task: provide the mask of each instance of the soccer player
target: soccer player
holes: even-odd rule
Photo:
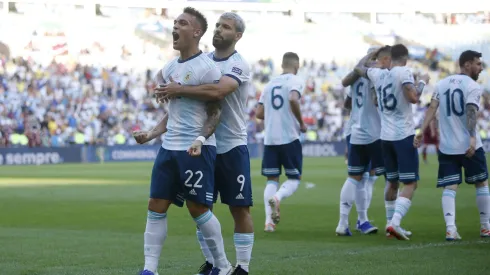
[[[215,202],[219,191],[222,203],[229,205],[230,211],[234,219],[235,225],[234,241],[236,250],[237,264],[233,274],[248,274],[254,239],[253,223],[249,208],[253,205],[250,169],[250,159],[247,144],[247,136],[246,125],[247,121],[246,106],[250,84],[250,67],[243,57],[235,49],[235,45],[241,38],[245,30],[244,20],[236,13],[227,12],[221,15],[216,25],[213,38],[213,45],[216,50],[208,55],[219,67],[223,75],[218,83],[196,86],[183,86],[173,83],[159,89],[161,95],[168,97],[182,96],[207,101],[221,100],[222,104],[222,112],[221,121],[216,131],[217,145],[216,169],[215,176],[216,192],[214,196]],[[200,245],[206,260],[199,270],[197,274],[208,274],[213,266],[214,260],[199,228],[197,234]]]
[[[421,130],[427,130],[439,107],[440,147],[438,153],[439,166],[437,187],[443,187],[442,200],[442,205],[444,217],[446,224],[446,241],[460,240],[455,221],[456,214],[455,207],[455,199],[458,186],[462,181],[462,168],[464,168],[465,179],[466,183],[475,185],[477,206],[480,214],[480,237],[490,237],[490,199],[488,183],[488,174],[485,153],[482,147],[482,142],[477,129],[477,117],[482,89],[476,81],[482,69],[481,53],[469,50],[462,53],[459,58],[459,63],[461,74],[449,76],[438,82],[432,97],[431,104],[426,114]],[[417,147],[421,145],[422,134],[418,134],[413,142]]]
[[[436,147],[436,151],[438,151],[439,147],[439,137],[437,125],[437,121],[435,119],[430,122],[428,127],[422,132],[423,134],[423,140],[422,155],[424,163],[426,164],[428,163],[427,158],[427,150],[429,145],[433,145]],[[430,103],[426,105],[429,109]]]
[[[265,145],[262,164],[262,175],[267,176],[267,183],[264,192],[265,214],[266,212],[265,232],[274,232],[276,226],[280,220],[280,202],[284,199],[291,196],[298,188],[302,172],[302,147],[299,140],[300,131],[304,133],[307,129],[302,118],[299,101],[304,88],[304,81],[296,75],[299,68],[299,58],[296,53],[288,52],[284,54],[282,62],[283,74],[273,79],[265,86],[257,107],[256,117],[265,121]],[[278,190],[279,177],[281,173],[281,166],[284,167],[287,179]]]
[[[386,232],[400,240],[409,240],[409,233],[400,227],[401,220],[407,213],[410,207],[412,198],[419,179],[419,162],[417,149],[412,145],[415,133],[412,109],[412,105],[417,103],[425,85],[429,80],[428,75],[423,75],[416,86],[411,70],[406,65],[408,58],[408,50],[403,44],[398,44],[391,47],[391,63],[390,70],[384,70],[376,68],[368,68],[363,64],[359,64],[356,69],[360,75],[366,77],[373,82],[377,93],[378,106],[381,112],[381,135],[383,156],[387,179],[390,183],[385,194],[387,217],[388,222]],[[397,198],[399,180],[405,185]],[[390,213],[394,207],[394,213],[390,222]],[[388,201],[394,197],[397,201]]]
[[[232,268],[225,254],[220,224],[218,220],[210,210],[213,200],[216,151],[216,142],[213,134],[219,122],[221,110],[219,102],[205,102],[183,97],[176,97],[169,100],[169,111],[159,127],[166,132],[155,162],[152,173],[147,223],[144,238],[145,265],[141,275],[156,275],[161,250],[167,235],[167,212],[171,202],[182,208],[185,200],[190,214],[200,229],[204,238],[213,256],[214,262],[213,274],[231,274]],[[180,57],[176,58],[167,64],[161,71],[164,82],[174,79],[183,85],[195,85],[215,83],[219,81],[221,74],[219,68],[204,54],[198,48],[200,39],[207,29],[207,22],[205,18],[199,11],[188,7],[177,18],[174,22],[173,34],[173,47],[180,52]]]
[[[357,228],[363,234],[372,234],[377,233],[378,228],[371,225],[368,218],[367,213],[372,195],[373,186],[378,176],[384,174],[384,169],[383,158],[381,152],[381,142],[379,139],[381,125],[379,116],[372,93],[373,85],[367,78],[359,77],[354,70],[344,78],[342,82],[344,86],[351,86],[346,103],[344,107],[351,108],[351,134],[348,138],[349,145],[348,166],[348,177],[342,188],[340,196],[340,219],[335,233],[340,236],[351,236],[352,234],[349,228],[348,216],[355,200],[358,214]],[[368,58],[374,58],[378,60],[377,64],[380,68],[385,69],[389,67],[391,60],[390,46],[386,46],[378,50],[372,48],[368,53]],[[365,62],[364,59],[359,62]]]

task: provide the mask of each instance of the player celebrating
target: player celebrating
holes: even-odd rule
[[[245,24],[242,18],[236,13],[227,12],[221,15],[216,25],[213,40],[214,51],[208,55],[214,60],[223,74],[219,83],[196,86],[182,86],[173,82],[159,89],[161,96],[167,97],[184,96],[206,101],[222,100],[222,116],[221,121],[216,131],[217,145],[216,171],[215,175],[216,189],[219,193],[223,203],[228,205],[235,222],[235,229],[234,240],[237,258],[237,266],[233,274],[248,274],[254,238],[253,223],[250,211],[252,204],[252,192],[250,170],[250,160],[247,143],[246,120],[247,122],[246,105],[250,84],[250,72],[249,65],[235,49],[235,45],[241,38],[245,30]],[[197,274],[208,274],[213,266],[214,260],[199,228],[197,234],[200,245],[206,260],[199,270]],[[215,202],[217,198],[217,192],[214,196]]]
[[[225,254],[220,223],[209,209],[213,202],[214,182],[214,167],[216,155],[216,143],[213,132],[218,124],[221,112],[219,103],[213,102],[207,103],[187,98],[175,98],[170,100],[168,116],[161,123],[167,130],[153,168],[147,222],[144,238],[145,265],[141,275],[156,275],[161,250],[167,235],[167,212],[171,202],[182,208],[185,199],[189,212],[200,229],[213,256],[214,262],[214,274],[231,274],[232,268]],[[170,62],[162,69],[163,79],[167,82],[172,78],[184,85],[198,85],[218,82],[221,76],[219,69],[209,58],[200,51],[198,47],[200,39],[207,29],[207,22],[204,16],[198,11],[192,8],[185,8],[182,14],[174,21],[173,36],[173,47],[180,52],[180,56]]]
[[[284,54],[282,62],[283,74],[271,80],[265,87],[260,99],[257,107],[256,118],[265,120],[265,145],[262,164],[262,175],[267,176],[267,183],[264,192],[264,198],[266,217],[265,232],[271,232],[275,231],[275,226],[280,222],[280,210],[279,205],[282,200],[292,195],[297,189],[299,185],[302,171],[302,147],[299,140],[300,132],[306,132],[306,127],[303,121],[300,109],[299,101],[304,88],[304,81],[296,75],[299,68],[299,58],[296,53],[288,52]],[[288,180],[284,182],[278,191],[279,177],[281,173],[281,166],[283,166]]]
[[[418,168],[418,151],[413,145],[414,131],[414,124],[411,104],[416,104],[429,78],[428,75],[423,75],[415,88],[413,74],[406,65],[408,58],[408,50],[403,44],[396,44],[391,49],[392,62],[389,71],[375,68],[367,68],[364,64],[360,64],[356,69],[361,76],[366,76],[374,83],[377,94],[379,108],[381,112],[381,136],[384,162],[386,171],[386,178],[390,183],[385,196],[394,198],[398,192],[398,181],[403,182],[405,186],[396,200],[396,202],[386,203],[388,224],[386,228],[386,232],[400,240],[409,240],[409,234],[400,227],[401,220],[409,210],[412,198],[419,179]],[[395,208],[391,221],[389,221],[389,210],[394,204]]]
[[[367,216],[367,212],[372,194],[372,187],[378,176],[384,174],[383,157],[381,153],[381,142],[379,139],[380,127],[380,118],[371,92],[372,88],[371,82],[363,77],[360,79],[355,70],[343,79],[342,84],[351,86],[351,92],[348,96],[347,103],[351,103],[351,117],[350,121],[352,121],[351,134],[349,138],[348,177],[342,188],[340,198],[340,220],[336,230],[337,235],[342,236],[351,236],[352,234],[348,225],[348,217],[352,206],[355,200],[358,213],[358,218],[357,227],[362,234],[372,234],[377,232],[378,228],[371,225]],[[375,53],[373,48],[369,51],[367,56],[359,62],[365,63],[366,59],[377,58],[379,66],[383,69],[389,68],[391,60],[390,46],[385,46]],[[372,176],[362,177],[365,171],[370,163]],[[355,97],[352,101],[352,93]]]
[[[442,202],[443,213],[446,224],[446,240],[452,241],[461,239],[455,223],[455,197],[458,186],[462,181],[462,166],[464,170],[466,183],[475,185],[477,205],[479,210],[481,227],[480,232],[480,237],[490,237],[490,199],[488,183],[488,174],[485,153],[482,147],[482,142],[477,129],[477,114],[482,91],[480,86],[476,81],[482,70],[481,53],[469,50],[462,53],[459,58],[459,63],[461,74],[449,76],[438,82],[432,97],[431,104],[426,114],[421,130],[427,129],[439,107],[439,126],[441,137],[438,157],[439,167],[437,187],[443,187]],[[418,134],[414,142],[415,146],[420,146],[422,135]]]

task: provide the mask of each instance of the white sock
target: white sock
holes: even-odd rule
[[[196,233],[200,246],[206,261],[211,264],[214,264],[213,256],[212,255],[209,249],[208,249],[206,241],[205,241],[203,236],[202,233],[199,228],[197,228]]]
[[[362,181],[357,184],[356,188],[355,199],[356,207],[358,214],[358,219],[360,223],[361,224],[362,224],[367,221],[368,221],[367,212],[367,197],[365,185],[366,181],[363,179]]]
[[[455,203],[456,191],[448,189],[444,189],[443,191],[442,198],[442,207],[447,230],[454,230],[456,229],[455,220],[455,216],[456,212],[455,207]]]
[[[283,183],[279,189],[275,194],[275,196],[279,201],[283,201],[282,200],[289,197],[296,192],[300,183],[300,181],[296,179],[288,179]]]
[[[407,214],[411,205],[411,201],[407,198],[403,197],[398,197],[396,201],[395,210],[391,223],[395,226],[400,226],[401,221],[403,217]]]
[[[207,212],[198,217],[194,219],[201,232],[209,250],[213,257],[214,262],[213,265],[220,269],[229,267],[229,262],[227,259],[224,248],[223,238],[221,232],[221,228],[220,224],[218,220],[212,212],[208,210]]]
[[[264,200],[265,210],[266,224],[274,224],[271,217],[272,211],[271,207],[270,207],[268,202],[270,198],[272,198],[277,191],[278,187],[278,182],[274,181],[267,181],[267,183],[264,192]]]
[[[369,209],[372,199],[374,187],[374,185],[378,177],[376,176],[370,176],[367,181],[365,186],[366,190],[367,198],[367,209]]]
[[[476,196],[477,206],[480,213],[480,221],[481,225],[487,229],[490,229],[489,223],[490,221],[490,200],[489,187],[487,186],[482,186],[484,187],[476,188]]]
[[[346,226],[348,226],[348,219],[350,211],[355,200],[356,192],[356,186],[360,183],[357,181],[349,177],[345,182],[341,190],[340,197],[340,218],[339,225]]]
[[[395,210],[396,200],[392,201],[385,201],[385,205],[386,215],[387,224],[391,223]]]
[[[254,233],[235,233],[234,236],[234,241],[236,252],[237,265],[241,266],[243,270],[249,272],[249,265],[251,258],[252,250],[254,242]]]
[[[159,213],[151,211],[148,211],[146,229],[144,235],[144,251],[145,261],[144,270],[148,270],[152,272],[156,273],[162,248],[165,240],[167,236],[167,224],[166,213]]]

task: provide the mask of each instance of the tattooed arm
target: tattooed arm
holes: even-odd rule
[[[478,108],[476,105],[472,104],[467,104],[466,107],[467,124],[467,128],[469,132],[471,137],[476,137],[476,130],[477,118]]]
[[[214,133],[220,121],[221,111],[221,103],[222,102],[218,101],[207,102],[206,106],[207,118],[201,131],[200,136],[202,136],[206,138],[207,139]]]

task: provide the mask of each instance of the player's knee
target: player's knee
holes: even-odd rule
[[[457,191],[458,187],[458,185],[456,184],[452,184],[454,185],[445,186],[444,189],[453,190],[453,191]]]
[[[273,176],[275,177],[267,177],[267,180],[270,181],[279,182],[279,177],[277,176]]]
[[[251,221],[250,207],[246,206],[230,206],[229,208],[232,215],[235,221],[235,222],[239,221],[241,222],[245,222],[249,220]]]
[[[386,184],[388,189],[397,190],[399,189],[399,182],[397,181],[386,181]]]
[[[363,175],[349,175],[349,177],[359,182],[361,182],[363,178]]]
[[[166,213],[171,203],[172,202],[164,199],[162,199],[150,198],[148,202],[148,210],[159,213]]]
[[[409,189],[413,190],[413,191],[417,189],[418,185],[416,181],[413,182],[405,183],[404,184],[404,189]]]
[[[193,218],[196,218],[200,216],[210,210],[210,207],[206,205],[194,202],[187,200],[186,203],[186,205],[190,214]]]
[[[480,188],[488,186],[488,181],[483,181],[485,182],[479,182],[475,184],[475,188]]]

